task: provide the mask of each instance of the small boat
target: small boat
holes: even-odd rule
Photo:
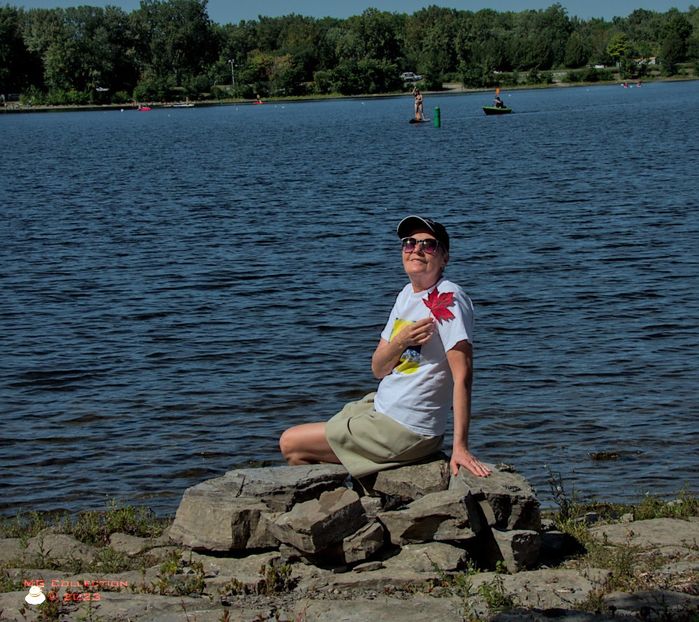
[[[486,115],[491,115],[508,114],[512,112],[512,109],[508,107],[484,106],[483,105],[483,110]]]
[[[138,111],[147,112],[152,110],[153,109],[149,106],[139,106],[138,109]]]

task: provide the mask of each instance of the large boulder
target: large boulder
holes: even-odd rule
[[[322,567],[361,563],[380,553],[384,546],[442,542],[456,545],[488,568],[502,561],[512,571],[532,566],[538,559],[541,544],[539,504],[529,483],[511,468],[498,465],[489,477],[479,479],[462,469],[457,477],[451,477],[446,457],[438,454],[436,458],[382,472],[368,479],[352,480],[341,465],[322,465],[244,469],[231,472],[188,489],[184,495],[169,534],[171,540],[195,550],[215,554],[276,549],[287,559],[299,558]]]
[[[185,493],[185,498],[178,509],[170,534],[172,540],[198,551],[228,552],[269,547],[277,545],[277,541],[264,529],[269,521],[266,516],[269,510],[265,503],[257,499],[202,496]]]
[[[205,481],[186,490],[177,512],[170,534],[172,540],[196,550],[216,552],[226,552],[273,547],[279,544],[267,528],[277,515],[291,509],[295,504],[319,497],[322,492],[338,488],[348,477],[346,470],[341,465],[312,465],[314,466],[256,468],[231,471],[220,477]]]
[[[487,478],[478,477],[462,468],[456,477],[450,479],[449,490],[462,492],[464,496],[469,495],[478,503],[484,520],[490,527],[502,530],[532,530],[539,531],[541,527],[540,505],[531,486],[525,478],[508,465],[488,465],[492,472]]]

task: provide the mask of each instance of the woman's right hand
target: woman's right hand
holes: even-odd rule
[[[435,329],[435,320],[431,316],[404,326],[389,342],[381,339],[372,357],[372,372],[377,379],[381,379],[390,373],[399,360],[404,351],[409,347],[422,345],[430,339]]]
[[[434,332],[435,328],[435,319],[431,316],[407,325],[403,327],[393,339],[402,347],[401,352],[411,346],[417,346],[422,345],[428,341]]]

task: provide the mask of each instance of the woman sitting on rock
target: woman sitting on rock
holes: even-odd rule
[[[281,436],[280,449],[288,464],[342,463],[353,477],[361,477],[386,469],[419,461],[440,450],[449,412],[453,410],[454,422],[452,451],[450,464],[453,475],[462,466],[477,476],[487,476],[491,471],[468,450],[468,434],[471,409],[473,307],[470,299],[458,285],[444,278],[443,273],[449,259],[449,236],[444,226],[428,218],[409,216],[399,223],[397,233],[401,241],[403,267],[410,281],[398,295],[372,358],[372,372],[381,381],[374,397],[350,403],[326,423],[307,423],[287,429]]]

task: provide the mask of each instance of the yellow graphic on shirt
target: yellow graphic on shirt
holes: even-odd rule
[[[401,355],[398,364],[395,366],[393,371],[404,374],[410,374],[414,373],[418,370],[421,357],[421,346],[409,346]],[[397,319],[394,324],[392,330],[390,340],[404,327],[414,323],[413,321]]]

